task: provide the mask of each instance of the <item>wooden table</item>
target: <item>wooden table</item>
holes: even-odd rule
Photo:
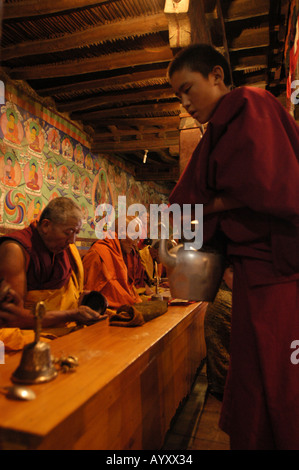
[[[79,358],[79,365],[74,373],[60,373],[52,382],[31,386],[37,396],[35,400],[28,402],[11,400],[0,393],[0,449],[65,449],[140,450],[144,449],[155,450],[160,449],[171,421],[180,403],[189,393],[198,368],[206,353],[203,326],[206,303],[193,303],[186,306],[171,306],[165,314],[139,327],[131,328],[110,326],[106,320],[56,339],[50,343],[51,352],[54,357],[73,354]],[[6,363],[0,366],[0,386],[11,385],[10,376],[19,364],[21,353],[6,358]]]

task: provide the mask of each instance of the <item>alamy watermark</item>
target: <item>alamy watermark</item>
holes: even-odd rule
[[[5,364],[5,347],[3,342],[1,340],[0,342],[0,364]]]
[[[297,105],[299,102],[299,89],[298,91],[299,84],[299,80],[295,80],[291,82],[291,89],[295,89],[296,90],[291,93],[290,101],[291,99],[292,104]]]
[[[295,349],[294,350],[290,356],[291,363],[295,365],[299,364],[299,340],[293,340],[290,346],[291,349]]]
[[[1,79],[0,81],[0,104],[5,104],[5,85],[3,81]]]
[[[150,204],[150,208],[149,213],[143,204],[136,203],[126,206],[126,196],[118,196],[117,231],[116,228],[116,216],[114,208],[112,205],[105,203],[98,205],[95,212],[95,234],[98,239],[103,239],[116,233],[119,239],[123,239],[127,237],[133,239],[143,238],[158,239],[167,239],[171,238],[178,239],[185,238],[185,249],[201,249],[203,241],[203,204],[198,204],[192,205],[183,203],[182,207],[177,204],[173,204],[169,206],[166,204]],[[126,220],[127,216],[134,218],[127,224]]]

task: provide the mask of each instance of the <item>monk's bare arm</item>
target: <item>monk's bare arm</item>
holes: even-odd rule
[[[5,292],[7,295],[1,295],[0,310],[0,326],[28,328],[33,327],[33,316],[31,312],[24,308],[24,300],[27,292],[26,269],[26,261],[25,254],[22,248],[17,242],[11,241],[5,241],[0,246],[0,278],[4,280],[1,285],[1,293]]]
[[[16,242],[12,241],[4,241],[0,246],[0,278],[4,279],[10,286],[20,297],[22,302],[22,307],[26,293],[27,289],[26,270],[26,263],[25,254],[22,247]]]
[[[100,316],[99,313],[84,305],[80,305],[76,309],[64,311],[47,311],[45,316],[42,321],[43,328],[64,325],[69,322],[79,322],[83,324],[88,324],[98,320]],[[34,328],[35,322],[33,312],[20,306],[16,303],[8,302],[2,302],[0,305],[0,328],[4,327],[17,328],[30,329]],[[12,291],[12,296],[14,296],[14,291]]]
[[[7,241],[0,244],[0,278],[4,279],[11,289],[10,293],[9,300],[3,299],[0,302],[0,326],[26,328],[33,328],[35,319],[32,312],[28,309],[24,309],[24,302],[27,291],[26,266],[26,259],[22,247],[16,242]],[[79,321],[83,323],[87,323],[97,319],[98,313],[86,306],[78,306],[78,308],[66,311],[48,311],[43,320],[43,326],[46,327],[62,324],[73,321]]]

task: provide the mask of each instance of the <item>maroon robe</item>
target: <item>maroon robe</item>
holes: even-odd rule
[[[234,90],[221,99],[209,123],[205,134],[195,150],[177,185],[170,196],[170,203],[189,204],[206,203],[214,196],[222,193],[238,200],[246,207],[207,216],[204,220],[204,241],[210,241],[215,234],[223,234],[226,240],[227,252],[232,258],[234,266],[234,276],[230,367],[220,422],[221,427],[230,434],[232,449],[299,449],[299,366],[292,365],[290,346],[293,340],[299,339],[299,165],[299,132],[295,121],[271,94],[261,89],[242,87]]]
[[[30,291],[34,290],[59,289],[69,281],[72,271],[68,250],[64,250],[60,253],[54,254],[48,250],[38,232],[36,226],[36,222],[32,222],[28,228],[20,230],[16,230],[0,238],[0,243],[9,239],[17,241],[22,245],[28,255],[27,264],[27,290]]]
[[[125,264],[126,264],[128,271],[128,277],[129,283],[137,288],[141,288],[145,287],[145,283],[146,273],[144,268],[141,262],[140,256],[137,250],[133,247],[132,251],[128,254],[124,253],[123,255]]]

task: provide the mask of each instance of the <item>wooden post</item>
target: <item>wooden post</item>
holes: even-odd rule
[[[191,26],[189,14],[189,0],[166,0],[165,3],[164,12],[168,18],[169,28],[169,43],[171,48],[185,47],[191,44]]]
[[[207,23],[205,12],[205,6],[203,0],[165,0],[164,12],[168,18],[169,28],[169,41],[171,49],[179,49],[190,45],[196,42],[211,43],[210,32]],[[183,112],[180,116],[180,153],[179,172],[182,173],[194,150],[202,136],[202,126],[187,113]]]
[[[202,136],[202,126],[196,121],[187,113],[181,113],[180,118],[180,173],[181,174],[192,155],[193,152],[200,140]]]

